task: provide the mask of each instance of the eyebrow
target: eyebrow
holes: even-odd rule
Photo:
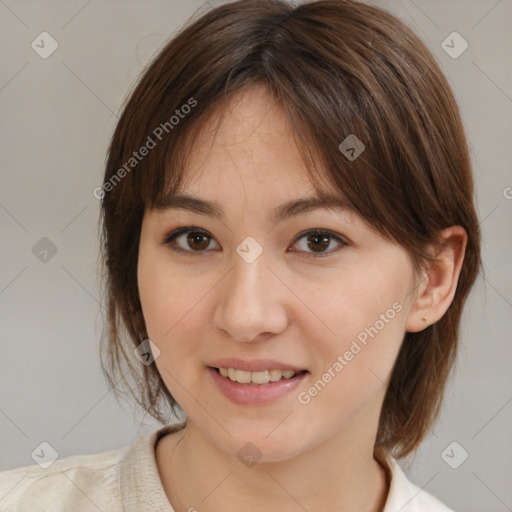
[[[268,217],[269,222],[276,224],[284,220],[318,209],[327,209],[336,210],[351,211],[354,209],[343,198],[332,196],[325,196],[323,197],[313,196],[312,196],[289,201],[272,209]],[[172,209],[181,209],[204,215],[212,216],[222,220],[225,218],[224,212],[221,206],[217,203],[186,194],[178,194],[165,197],[159,201],[154,205],[154,209],[158,211],[166,211]]]

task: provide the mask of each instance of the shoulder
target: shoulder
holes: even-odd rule
[[[410,482],[396,460],[388,454],[386,460],[391,476],[391,483],[387,501],[383,512],[455,512],[435,497],[423,489]]]
[[[119,462],[125,455],[128,447],[90,455],[79,455],[58,459],[45,469],[36,464],[8,470],[0,473],[0,511],[5,512],[42,510],[55,511],[69,509],[85,511],[102,509],[115,510],[114,502],[118,499],[117,478],[117,470]]]
[[[76,455],[57,460],[45,469],[37,465],[26,466],[0,472],[0,512],[67,512],[71,511],[90,512],[106,511],[113,512],[172,511],[160,479],[155,457],[155,447],[161,438],[168,434],[182,429],[186,423],[170,424],[150,434],[140,435],[130,446],[91,455]]]

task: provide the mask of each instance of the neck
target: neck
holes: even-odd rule
[[[200,510],[205,512],[221,510],[228,512],[243,510],[248,512],[264,510],[271,512],[306,510],[357,510],[363,512],[380,512],[384,508],[388,490],[386,472],[373,456],[373,441],[372,432],[362,433],[360,429],[356,432],[343,431],[312,449],[292,458],[276,462],[259,462],[248,468],[236,458],[218,449],[190,419],[185,429],[162,440],[158,447],[157,459],[165,491],[176,512]]]

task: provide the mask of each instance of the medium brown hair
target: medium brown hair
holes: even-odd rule
[[[418,270],[430,258],[425,248],[436,241],[439,230],[454,225],[463,226],[469,236],[455,297],[443,318],[419,333],[406,333],[385,396],[376,439],[376,450],[388,450],[399,458],[411,453],[418,445],[438,415],[447,379],[452,369],[457,350],[459,325],[464,304],[480,268],[480,231],[474,205],[470,156],[460,113],[449,85],[427,47],[397,18],[378,8],[349,0],[327,0],[308,2],[295,6],[280,0],[243,0],[221,5],[190,21],[151,61],[128,98],[110,143],[102,192],[102,254],[107,320],[102,346],[102,367],[109,382],[119,395],[128,392],[148,413],[165,424],[176,405],[154,364],[145,367],[132,353],[147,336],[137,285],[137,263],[141,224],[145,209],[158,206],[164,196],[178,191],[196,133],[237,91],[263,84],[285,112],[314,184],[318,178],[315,165],[326,172],[331,187],[340,199],[388,239],[404,246]],[[352,162],[338,147],[352,133],[366,146],[362,154]]]

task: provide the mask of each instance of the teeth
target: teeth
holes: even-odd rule
[[[259,384],[266,384],[269,382],[278,382],[281,378],[288,379],[296,375],[296,372],[291,370],[286,370],[274,369],[257,372],[251,372],[229,368],[219,368],[219,373],[223,376],[228,378],[232,381],[246,384],[250,383]]]
[[[282,371],[277,369],[274,369],[269,371],[269,378],[271,382],[279,381],[283,375],[283,373]]]
[[[251,382],[251,372],[248,372],[240,370],[235,370],[235,380],[240,383],[244,383],[246,384]]]
[[[250,373],[251,377],[251,382],[255,383],[256,384],[266,384],[270,381],[269,372],[267,371],[263,371],[261,372],[254,372]]]

